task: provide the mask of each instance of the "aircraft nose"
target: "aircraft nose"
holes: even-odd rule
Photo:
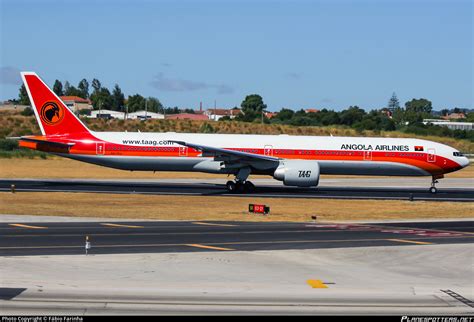
[[[463,157],[460,163],[461,163],[461,165],[463,168],[468,166],[470,163],[469,159],[467,157]]]

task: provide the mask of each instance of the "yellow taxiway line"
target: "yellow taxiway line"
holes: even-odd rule
[[[124,225],[119,224],[105,223],[101,223],[101,225],[106,226],[115,227],[132,228],[144,228],[144,226],[140,226]]]
[[[218,250],[225,251],[229,251],[234,250],[236,249],[224,248],[212,246],[208,246],[199,244],[186,244],[186,246],[202,248],[207,249]]]
[[[320,280],[308,280],[307,283],[308,284],[313,288],[327,288],[329,287]]]
[[[238,225],[226,224],[219,224],[213,223],[197,222],[193,222],[193,224],[202,225],[214,226],[231,227],[237,226]]]
[[[40,229],[47,229],[47,227],[33,226],[21,224],[8,224],[11,226],[21,227],[23,228]]]
[[[389,239],[387,240],[392,241],[404,243],[410,243],[424,245],[431,245],[434,243],[424,242],[410,240],[398,239]]]

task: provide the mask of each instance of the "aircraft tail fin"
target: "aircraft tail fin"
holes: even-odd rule
[[[22,72],[21,75],[27,91],[33,109],[43,135],[54,135],[77,134],[79,133],[90,134],[90,132],[84,124],[79,119],[43,81],[39,77],[35,72]]]

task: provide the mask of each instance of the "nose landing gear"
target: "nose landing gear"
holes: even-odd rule
[[[444,177],[444,176],[440,175],[442,176],[433,176],[432,178],[431,187],[429,188],[429,192],[433,194],[436,194],[438,191],[437,187],[436,189],[436,184],[439,183],[437,179],[440,179]]]

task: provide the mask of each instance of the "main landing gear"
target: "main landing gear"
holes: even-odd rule
[[[249,181],[237,181],[237,179],[234,183],[234,181],[229,181],[226,183],[226,187],[229,193],[247,193],[252,192],[256,189],[253,183]]]
[[[247,193],[252,192],[255,190],[255,186],[250,181],[246,181],[249,176],[251,171],[249,167],[243,167],[245,168],[240,168],[236,175],[236,177],[235,181],[229,181],[226,183],[226,187],[229,193]]]

